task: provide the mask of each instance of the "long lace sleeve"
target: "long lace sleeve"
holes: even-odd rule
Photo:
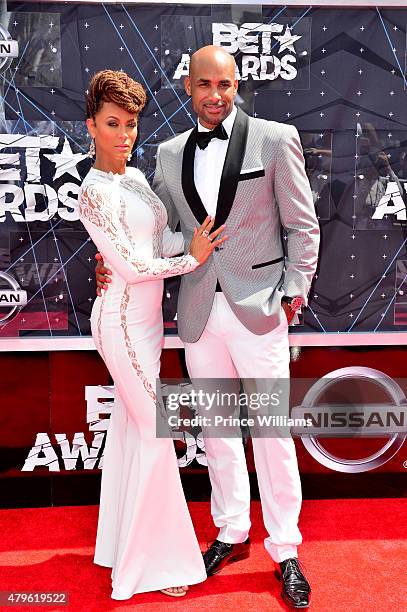
[[[169,258],[144,258],[137,254],[127,237],[112,202],[113,194],[98,184],[88,184],[83,187],[79,196],[79,212],[82,223],[99,250],[110,264],[122,277],[129,284],[165,278],[191,272],[198,266],[197,260],[191,255]]]

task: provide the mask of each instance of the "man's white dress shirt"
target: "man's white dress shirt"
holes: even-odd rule
[[[194,163],[194,180],[197,191],[206,210],[212,217],[216,215],[217,202],[222,172],[226,156],[229,140],[221,140],[217,138],[213,138],[205,149],[200,149],[197,144],[196,149]],[[222,123],[230,139],[230,137],[237,112],[237,108],[234,106],[232,111]],[[203,132],[207,132],[212,131],[202,126],[198,119],[198,131]]]

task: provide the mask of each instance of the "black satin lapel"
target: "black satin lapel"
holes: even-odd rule
[[[182,186],[184,194],[192,212],[199,223],[202,224],[207,216],[207,212],[196,189],[194,178],[194,161],[196,145],[196,137],[197,127],[195,127],[188,138],[184,148],[182,164]]]
[[[238,109],[234,124],[232,130],[222,173],[218,197],[216,217],[214,229],[225,223],[233,204],[237,189],[246,148],[248,129],[248,117],[242,110]]]

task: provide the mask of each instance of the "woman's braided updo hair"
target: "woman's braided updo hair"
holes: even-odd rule
[[[103,102],[113,102],[128,112],[133,114],[137,114],[142,110],[145,105],[147,100],[145,91],[141,84],[134,80],[122,71],[102,70],[94,75],[89,85],[86,104],[87,118],[94,118],[101,107]]]

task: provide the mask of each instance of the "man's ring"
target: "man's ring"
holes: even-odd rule
[[[209,232],[207,230],[203,230],[202,235],[207,238],[209,238]]]

